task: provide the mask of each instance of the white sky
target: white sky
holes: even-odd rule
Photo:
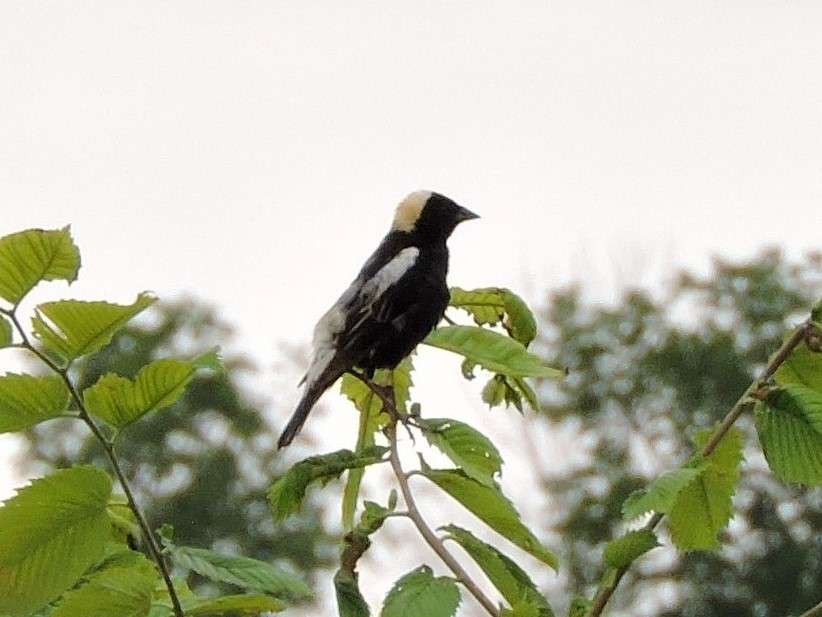
[[[147,288],[166,298],[188,293],[214,302],[238,329],[242,346],[267,367],[280,340],[306,342],[313,323],[348,283],[389,226],[394,204],[419,187],[441,191],[484,217],[459,228],[452,240],[451,284],[465,286],[508,285],[538,303],[544,290],[582,275],[607,292],[616,282],[661,285],[676,264],[705,268],[710,254],[749,257],[765,244],[782,244],[794,255],[819,246],[822,193],[822,3],[745,1],[665,2],[471,2],[75,1],[65,3],[0,0],[0,235],[31,227],[72,226],[85,264],[70,296],[128,301]]]

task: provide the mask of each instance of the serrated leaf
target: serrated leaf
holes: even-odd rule
[[[662,513],[669,513],[681,491],[698,477],[703,471],[703,467],[695,467],[693,468],[683,468],[668,472],[656,479],[651,485],[646,488],[638,490],[629,495],[623,504],[622,511],[625,519],[630,520],[652,511]]]
[[[381,614],[382,617],[453,617],[460,603],[460,593],[453,579],[444,577],[434,577],[431,569],[427,566],[421,566],[400,578],[389,592],[386,597]]]
[[[450,291],[450,306],[464,310],[470,314],[477,325],[495,325],[502,321],[504,314],[504,303],[498,288],[486,288],[467,290],[454,286]]]
[[[224,555],[208,549],[178,546],[171,545],[169,551],[176,566],[193,571],[210,580],[232,584],[244,589],[274,594],[287,594],[297,597],[309,597],[313,595],[309,586],[298,576],[282,568],[248,557]]]
[[[0,433],[20,430],[60,415],[68,409],[70,398],[68,390],[61,377],[54,375],[39,377],[23,374],[7,374],[0,377]]]
[[[275,520],[282,520],[287,516],[298,511],[308,486],[313,482],[327,482],[337,477],[346,470],[365,466],[384,461],[387,448],[374,446],[359,453],[354,453],[348,450],[341,450],[331,453],[307,458],[295,464],[273,484],[269,492],[269,499]]]
[[[822,396],[815,390],[799,385],[790,385],[783,388],[772,390],[764,402],[757,404],[755,415],[758,435],[767,461],[772,470],[785,481],[809,485],[822,485]]]
[[[38,282],[46,280],[65,280],[71,282],[76,280],[80,265],[80,257],[78,247],[73,243],[69,226],[59,230],[49,230],[33,229],[16,233],[0,238],[0,297],[16,305]]]
[[[539,411],[539,404],[535,393],[523,378],[496,374],[488,381],[481,394],[482,400],[491,407],[500,406],[503,402],[506,406],[513,405],[518,411],[523,412],[523,398],[534,411]]]
[[[526,572],[509,558],[494,547],[478,539],[470,532],[455,525],[449,525],[442,528],[447,534],[446,538],[457,542],[468,553],[511,606],[514,614],[522,614],[526,607],[534,609],[536,617],[553,617],[553,612],[550,606]]]
[[[13,343],[13,329],[9,321],[4,318],[6,317],[0,316],[0,348],[4,348],[7,347]]]
[[[808,348],[805,342],[795,348],[785,361],[781,364],[774,375],[776,383],[782,385],[802,385],[822,393],[822,353],[815,352]]]
[[[501,323],[506,329],[511,337],[519,341],[526,347],[532,342],[536,335],[536,320],[525,302],[516,294],[505,288],[487,288],[467,290],[456,287],[451,289],[450,305],[467,311],[472,317],[477,325],[495,325]]]
[[[206,369],[214,371],[221,371],[225,369],[221,355],[221,351],[219,346],[215,346],[190,361],[197,368]]]
[[[50,617],[110,617],[114,615],[121,617],[143,617],[148,614],[151,606],[154,587],[159,579],[159,575],[152,563],[141,556],[129,566],[117,566],[106,568],[86,578],[80,586],[66,593]]]
[[[603,554],[603,559],[609,567],[617,569],[628,566],[645,553],[660,545],[654,532],[648,529],[640,529],[627,532],[622,536],[611,541],[606,545]]]
[[[110,342],[115,333],[123,327],[129,320],[152,304],[156,300],[149,295],[140,294],[132,305],[121,305],[104,302],[91,302],[68,300],[39,304],[32,320],[34,332],[47,349],[56,353],[69,362],[81,356],[97,351]]]
[[[489,371],[515,377],[558,377],[562,375],[561,371],[545,365],[540,358],[532,354],[518,341],[493,331],[479,327],[454,325],[437,328],[431,332],[423,342],[429,345],[454,352],[478,364]]]
[[[117,427],[122,428],[147,413],[167,407],[176,402],[192,379],[198,366],[193,362],[171,359],[160,359],[152,362],[140,369],[134,381],[112,373],[102,376],[96,383],[84,390],[83,395],[86,407],[90,413]]]
[[[75,583],[86,570],[101,557],[110,534],[106,508],[111,492],[111,478],[104,472],[89,465],[56,471],[20,490],[0,508],[0,614],[23,615],[30,613],[50,602]]]
[[[455,420],[442,418],[440,419],[418,419],[419,425],[425,429],[424,434],[427,440],[444,454],[458,467],[474,480],[495,488],[495,476],[501,473],[502,460],[498,450],[489,439],[469,425]]]
[[[529,346],[536,336],[537,332],[537,325],[533,313],[520,296],[507,289],[502,289],[503,299],[505,304],[506,318],[503,323],[510,336],[521,342],[525,347]]]
[[[591,601],[586,598],[578,596],[574,598],[569,608],[569,617],[584,617],[587,615],[592,604]]]
[[[181,599],[186,617],[191,617],[228,615],[232,617],[245,616],[257,617],[267,611],[280,612],[288,606],[281,600],[260,594],[239,594],[222,596],[214,598],[204,598],[192,596]]]
[[[460,470],[440,470],[424,469],[420,473],[433,482],[481,520],[510,541],[555,570],[558,570],[558,559],[555,554],[542,545],[533,534],[521,521],[518,513],[512,504],[502,493],[497,486],[490,487],[473,479]]]
[[[742,459],[742,434],[740,429],[732,428],[719,443],[715,449],[705,460],[704,471],[680,492],[668,515],[668,520],[672,538],[678,549],[684,552],[695,550],[714,550],[720,547],[717,535],[728,523],[733,513],[732,500],[739,478],[739,465]],[[710,431],[698,431],[694,437],[694,444],[701,449],[710,437]]]
[[[500,612],[500,617],[540,617],[540,613],[538,608],[527,603],[523,602],[519,602],[510,608],[506,607],[503,607]]]
[[[384,507],[374,502],[369,501],[365,501],[363,511],[360,516],[360,520],[354,532],[366,535],[372,534],[379,530],[387,518],[393,514],[394,507]]]

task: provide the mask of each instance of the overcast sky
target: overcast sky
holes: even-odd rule
[[[315,319],[333,302],[386,231],[396,202],[413,189],[441,191],[484,217],[459,228],[452,240],[451,284],[466,286],[508,285],[538,303],[547,289],[580,276],[607,295],[614,283],[662,285],[675,265],[705,268],[712,253],[746,258],[768,244],[781,244],[794,256],[820,245],[822,181],[822,3],[745,1],[635,2],[460,2],[92,1],[52,2],[0,0],[0,235],[31,227],[72,227],[84,261],[79,282],[64,296],[129,301],[143,289],[167,298],[190,293],[214,303],[239,331],[241,345],[267,367],[279,341],[306,342]]]

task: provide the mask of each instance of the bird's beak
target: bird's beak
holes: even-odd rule
[[[458,222],[461,222],[469,220],[476,219],[480,218],[480,216],[467,209],[460,206],[458,212],[457,216]]]

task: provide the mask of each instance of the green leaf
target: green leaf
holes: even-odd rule
[[[569,617],[586,617],[592,604],[591,601],[586,598],[578,596],[574,598],[569,608]]]
[[[102,376],[98,381],[83,392],[85,404],[90,413],[117,427],[122,428],[147,413],[170,406],[179,398],[195,374],[197,367],[196,363],[172,359],[162,359],[151,362],[139,371],[134,381],[112,373]]]
[[[425,429],[424,434],[427,440],[449,458],[458,467],[474,480],[491,487],[495,487],[495,475],[501,473],[502,460],[497,449],[488,438],[467,424],[452,419],[418,419],[419,425]]]
[[[496,332],[479,327],[454,325],[438,328],[431,332],[423,342],[429,345],[457,353],[490,371],[514,377],[557,377],[562,375],[561,371],[544,365],[540,358],[528,352],[522,343]]]
[[[492,528],[510,541],[555,570],[558,570],[558,557],[542,545],[533,534],[521,521],[518,513],[512,504],[501,492],[497,486],[491,487],[476,481],[460,470],[435,470],[427,469],[420,472]]]
[[[69,362],[83,355],[97,351],[110,342],[114,334],[124,326],[129,320],[152,304],[156,300],[149,295],[140,294],[132,305],[120,305],[103,302],[90,302],[67,300],[40,304],[36,310],[36,315],[32,319],[34,333],[50,351],[55,352]]]
[[[822,353],[815,352],[808,348],[805,342],[801,342],[779,367],[774,375],[776,383],[782,385],[802,385],[822,393]]]
[[[460,603],[460,594],[456,584],[453,579],[444,577],[434,577],[431,569],[427,566],[421,566],[400,578],[388,593],[381,613],[381,617],[450,617],[454,615]]]
[[[652,511],[663,513],[669,513],[679,494],[703,472],[703,466],[693,468],[683,468],[668,472],[659,477],[648,487],[634,492],[625,500],[622,509],[625,519],[630,520]]]
[[[120,566],[106,568],[86,578],[80,586],[66,593],[50,617],[110,617],[114,615],[121,617],[144,617],[150,611],[154,587],[158,583],[159,576],[153,564],[141,555],[130,567]]]
[[[385,520],[393,514],[394,510],[394,506],[384,507],[374,502],[369,501],[365,501],[363,511],[360,518],[360,521],[354,531],[364,535],[369,535],[375,533],[383,524]]]
[[[186,617],[192,617],[226,615],[233,617],[245,615],[255,617],[267,611],[278,612],[284,610],[287,606],[283,601],[272,597],[260,594],[239,594],[208,598],[192,596],[181,599]]]
[[[645,553],[660,545],[654,532],[648,529],[640,529],[628,532],[624,535],[609,542],[604,549],[603,558],[605,562],[609,567],[617,569],[628,566]]]
[[[69,226],[59,230],[49,230],[33,229],[16,233],[0,238],[0,297],[15,305],[39,282],[45,280],[65,280],[71,282],[76,280],[80,265],[79,249],[73,243]]]
[[[770,392],[765,401],[757,404],[755,415],[758,434],[767,461],[772,470],[785,481],[809,485],[822,485],[822,395],[817,391],[801,385],[790,385],[783,388],[775,389]]]
[[[255,559],[239,556],[227,556],[208,549],[174,546],[167,547],[176,566],[193,571],[210,580],[232,584],[244,589],[274,594],[286,593],[296,597],[309,597],[313,595],[312,591],[302,579],[289,571]]]
[[[11,325],[8,320],[4,317],[0,316],[0,348],[4,348],[9,346],[13,344],[13,329]]]
[[[335,588],[338,610],[339,617],[370,617],[370,610],[359,588],[356,574],[341,568],[336,573],[333,580]]]
[[[358,561],[370,546],[371,542],[369,536],[378,530],[393,512],[396,505],[396,494],[392,490],[387,508],[369,501],[365,502],[359,524],[344,536],[344,546],[340,558],[340,566],[334,577],[334,582],[339,614],[343,617],[367,617],[371,614],[369,608],[362,595],[358,585],[358,574],[356,570]]]
[[[532,312],[525,302],[517,295],[507,289],[502,289],[503,298],[505,305],[505,309],[507,316],[503,323],[510,336],[522,343],[525,347],[529,346],[536,336],[537,332],[537,326],[536,321]]]
[[[500,614],[501,617],[540,617],[540,613],[538,608],[527,603],[519,602],[510,608],[502,607]]]
[[[518,411],[523,412],[523,398],[534,411],[539,411],[539,403],[536,394],[523,378],[497,374],[492,377],[483,389],[481,396],[483,401],[491,407],[498,406],[502,404],[515,406]]]
[[[509,558],[494,547],[478,539],[470,532],[455,525],[449,525],[442,528],[448,534],[445,538],[458,542],[479,566],[495,587],[512,607],[522,607],[526,605],[536,609],[533,614],[537,617],[553,617],[553,612],[550,606],[526,572]]]
[[[360,453],[354,453],[348,450],[341,450],[331,453],[307,458],[295,464],[273,484],[269,492],[269,499],[275,520],[281,520],[293,513],[298,512],[309,483],[317,481],[325,483],[337,477],[345,470],[362,467],[383,461],[388,448],[373,446]]]
[[[456,287],[451,289],[450,305],[467,311],[472,317],[477,325],[495,325],[501,322],[511,337],[521,342],[526,348],[536,336],[536,321],[531,311],[523,300],[517,295],[505,288],[489,288],[466,290]]]
[[[111,491],[111,480],[105,472],[90,466],[81,466],[56,471],[20,490],[0,508],[0,614],[22,615],[30,613],[50,602],[75,583],[86,570],[101,557],[110,536],[110,525],[106,510]]]
[[[7,374],[0,377],[0,433],[20,430],[60,415],[68,409],[70,397],[68,390],[61,377],[54,375],[39,377],[23,374]]]
[[[215,346],[190,361],[197,369],[205,369],[213,371],[222,371],[225,369],[221,355],[219,346]]]
[[[668,520],[673,540],[678,549],[684,552],[695,550],[714,550],[720,547],[717,535],[728,523],[733,513],[732,498],[739,479],[739,465],[742,459],[742,431],[733,427],[719,443],[715,450],[705,460],[706,465],[702,473],[698,476],[680,492],[668,515]],[[694,444],[700,448],[704,447],[710,437],[710,431],[698,431],[694,437]]]

